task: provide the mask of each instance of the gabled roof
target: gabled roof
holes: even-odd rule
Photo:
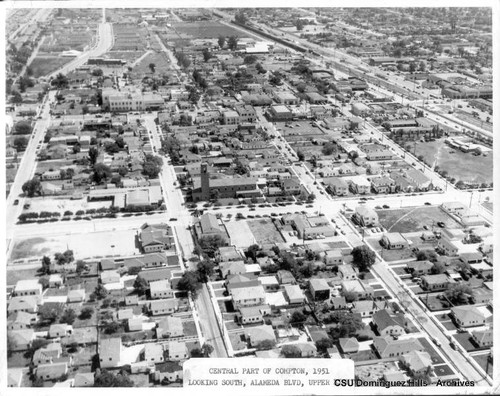
[[[339,344],[341,348],[344,352],[352,348],[354,348],[358,349],[359,347],[359,343],[356,338],[352,337],[350,338],[339,338]]]
[[[413,371],[419,371],[424,370],[428,367],[433,365],[432,360],[428,352],[415,350],[403,355],[402,361]]]
[[[454,315],[458,319],[463,322],[467,322],[480,320],[484,320],[485,316],[477,307],[473,306],[469,306],[462,306],[452,307],[451,311]]]
[[[423,346],[418,339],[412,338],[405,339],[395,340],[390,336],[384,337],[375,337],[373,341],[374,346],[380,354],[382,356],[391,355],[389,354],[400,355],[403,353],[407,353],[413,350],[424,350]]]
[[[373,322],[377,327],[379,331],[382,331],[388,327],[393,326],[401,326],[404,330],[405,324],[404,314],[392,315],[385,309],[383,309],[378,311],[373,314]]]

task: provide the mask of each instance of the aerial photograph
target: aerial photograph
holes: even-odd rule
[[[169,8],[34,8],[8,7],[5,11],[5,69],[6,285],[4,366],[7,387],[150,387],[186,391],[184,364],[194,358],[269,359],[345,359],[353,361],[355,384],[361,388],[369,382],[422,384],[448,393],[447,386],[493,387],[493,335],[493,15],[491,7]],[[330,378],[332,393],[343,391]],[[290,395],[301,392],[289,386]]]

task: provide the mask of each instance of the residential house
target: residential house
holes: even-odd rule
[[[178,364],[180,363],[168,361],[155,365],[154,380],[163,383],[165,380],[171,382],[175,382],[183,379],[183,371],[182,366]]]
[[[73,327],[70,325],[63,323],[59,324],[53,324],[49,327],[48,336],[50,338],[56,338],[63,337],[69,335],[71,335],[73,331]]]
[[[339,265],[338,268],[338,273],[342,279],[342,280],[347,281],[352,280],[356,280],[358,277],[356,272],[352,265]]]
[[[263,305],[265,302],[265,292],[263,287],[259,280],[254,280],[248,282],[232,284],[228,288],[229,293],[232,297],[236,309],[243,307]]]
[[[339,338],[339,345],[342,352],[346,354],[351,353],[357,353],[359,350],[359,343],[356,338],[352,337],[350,338]]]
[[[93,387],[94,385],[94,373],[78,373],[75,375],[74,382],[74,387]]]
[[[194,224],[194,228],[196,235],[198,239],[209,236],[220,236],[225,243],[229,243],[229,237],[223,225],[219,224],[219,222],[216,216],[208,213],[204,214],[197,219]]]
[[[332,194],[333,194],[337,196],[344,196],[348,194],[349,185],[348,184],[343,178],[331,177],[326,181],[325,182]]]
[[[133,257],[128,258],[124,259],[123,266],[129,269],[134,267],[143,268],[155,268],[165,266],[167,262],[167,255],[163,252],[156,252],[154,253],[150,253],[143,256]]]
[[[387,309],[383,309],[374,313],[372,321],[380,336],[397,336],[401,335],[405,333],[405,319],[404,314],[400,314],[392,315]]]
[[[38,296],[38,297],[42,295],[42,286],[37,279],[27,279],[25,280],[21,280],[17,281],[14,291],[15,291],[15,296],[19,297],[28,296]]]
[[[285,295],[290,305],[296,304],[300,304],[304,303],[305,299],[306,299],[304,293],[301,288],[297,285],[286,284],[284,288]]]
[[[398,357],[409,353],[413,351],[424,351],[425,349],[417,338],[412,338],[395,340],[392,336],[379,337],[375,337],[373,341],[373,346],[380,356],[382,358]]]
[[[404,366],[408,368],[409,371],[413,376],[421,374],[425,374],[429,369],[433,367],[433,362],[429,353],[425,351],[414,350],[410,352],[401,356],[400,360]]]
[[[45,381],[53,380],[57,380],[64,376],[68,374],[68,363],[64,362],[65,363],[56,363],[42,364],[37,367],[35,371],[36,377],[44,380]]]
[[[465,306],[457,306],[451,308],[451,312],[452,316],[457,324],[461,327],[468,327],[481,326],[487,324],[491,320],[491,316],[487,317],[483,311],[478,308],[474,306],[467,305]]]
[[[379,310],[385,308],[386,303],[382,301],[364,300],[358,301],[353,301],[352,306],[351,312],[359,315],[363,318],[367,318],[372,317],[373,314]]]
[[[269,341],[276,342],[276,337],[273,329],[271,325],[259,325],[261,326],[250,327],[245,329],[245,333],[249,343],[251,347],[257,347],[261,342],[265,341]]]
[[[271,311],[270,307],[267,305],[258,306],[244,307],[239,308],[239,319],[242,324],[247,324],[262,323],[264,315],[268,315]]]
[[[325,300],[330,298],[330,287],[325,279],[319,278],[311,278],[313,279],[309,279],[309,289],[312,295],[315,300]]]
[[[42,364],[47,364],[56,362],[61,356],[62,352],[62,348],[60,343],[53,342],[49,344],[45,347],[39,348],[33,355],[32,361],[35,366]]]
[[[158,252],[168,249],[172,246],[173,242],[173,234],[170,226],[166,224],[160,224],[150,225],[146,223],[142,225],[139,234],[139,241],[143,250],[147,253]]]
[[[239,275],[244,274],[247,272],[245,264],[243,260],[240,260],[236,261],[232,261],[220,262],[219,265],[219,269],[221,273],[222,279],[226,279],[228,275]]]
[[[33,329],[24,329],[20,330],[14,330],[9,332],[8,335],[12,342],[11,347],[12,351],[23,351],[29,349],[33,341],[36,337]]]
[[[181,361],[186,359],[189,357],[189,353],[185,342],[179,341],[169,341],[167,346],[168,350],[168,359],[171,361]]]
[[[110,368],[119,367],[121,363],[123,347],[121,337],[114,337],[112,338],[108,338],[100,339],[99,350],[99,359],[101,368]]]
[[[356,221],[362,226],[364,227],[379,226],[379,221],[378,214],[374,210],[363,205],[361,205],[356,207],[353,216]]]
[[[493,346],[493,331],[491,328],[487,328],[489,329],[483,330],[472,331],[471,334],[473,341],[481,348],[489,348]]]
[[[36,323],[37,319],[37,315],[28,313],[27,312],[19,311],[9,315],[7,321],[7,330],[16,330],[31,329],[32,325]]]
[[[392,250],[399,249],[404,249],[408,247],[408,242],[401,233],[393,232],[395,233],[385,233],[382,238],[382,243],[386,249]]]
[[[368,299],[372,299],[374,295],[374,289],[368,284],[358,279],[353,280],[345,280],[341,282],[342,292],[345,293],[354,293],[358,300]]]
[[[394,180],[390,178],[385,176],[380,176],[382,177],[378,177],[372,178],[371,182],[371,186],[374,191],[378,194],[385,194],[394,192],[396,188],[396,184]]]
[[[171,288],[170,281],[165,279],[166,280],[161,280],[150,282],[149,287],[150,285],[150,291],[151,299],[156,299],[173,298],[174,296],[174,292]]]
[[[69,290],[67,294],[67,302],[69,303],[73,303],[84,302],[86,297],[85,290],[86,289],[78,289],[74,290]]]
[[[345,299],[345,297],[341,296],[337,297],[332,297],[330,301],[331,304],[331,308],[334,310],[338,310],[347,309],[347,303]]]
[[[454,201],[452,202],[445,202],[441,204],[441,208],[445,211],[451,214],[455,215],[460,216],[465,212],[467,208],[466,207],[463,203]]]
[[[14,297],[9,300],[9,304],[7,310],[8,314],[20,312],[34,313],[38,311],[38,297],[34,296],[26,296],[24,297]]]
[[[352,176],[349,181],[350,189],[356,194],[360,194],[362,195],[370,193],[371,183],[363,176],[360,175],[356,176]]]
[[[407,263],[407,269],[414,275],[419,276],[431,274],[431,269],[433,268],[434,264],[429,261],[425,260],[423,261],[415,261]]]
[[[178,304],[178,300],[175,298],[170,298],[168,299],[162,299],[150,301],[149,305],[150,311],[153,316],[164,315],[169,315],[177,311],[179,307]]]
[[[421,285],[425,290],[430,291],[435,291],[444,290],[448,288],[449,284],[453,282],[453,280],[445,274],[437,274],[433,275],[425,275],[421,277],[422,281]]]
[[[164,349],[163,344],[155,343],[148,343],[144,345],[143,360],[149,363],[152,362],[156,364],[165,361],[164,354]]]
[[[184,332],[181,318],[176,316],[168,316],[168,317],[161,319],[158,323],[156,330],[157,339],[173,337],[180,337],[184,335]]]
[[[344,261],[342,251],[341,249],[333,249],[325,251],[325,253],[324,260],[327,267],[336,266],[340,266],[342,265]]]
[[[280,284],[284,285],[285,284],[295,284],[296,282],[296,280],[290,271],[284,270],[278,270],[277,273],[278,280]]]

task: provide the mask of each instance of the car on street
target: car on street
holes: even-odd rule
[[[437,339],[433,338],[432,337],[432,341],[436,346],[440,347],[441,345],[441,344]]]
[[[456,344],[452,341],[453,342],[449,342],[451,343],[449,344],[452,349],[457,350],[457,348]]]
[[[430,228],[426,225],[425,225],[422,227],[426,230],[427,230]]]
[[[383,207],[385,209],[389,209],[390,208],[389,205],[384,204]]]
[[[169,221],[173,221],[171,222],[176,221],[177,221],[177,218],[170,218]]]
[[[445,228],[445,223],[441,221],[436,223],[438,224],[437,225],[442,228]]]
[[[12,204],[17,205],[19,204],[19,199],[14,200],[14,203]]]
[[[430,206],[432,204],[429,202],[425,202],[424,205]]]

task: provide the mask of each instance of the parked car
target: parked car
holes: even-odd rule
[[[445,228],[445,223],[441,221],[436,223],[438,224],[437,225],[442,228]]]
[[[12,204],[17,205],[19,204],[19,199],[14,200],[14,203]]]
[[[383,207],[384,209],[388,209],[391,207],[388,205],[384,204]]]
[[[437,346],[440,347],[441,345],[441,344],[437,339],[433,338],[432,339],[433,343]]]
[[[428,206],[432,205],[431,204],[430,202],[425,202],[424,204]]]

